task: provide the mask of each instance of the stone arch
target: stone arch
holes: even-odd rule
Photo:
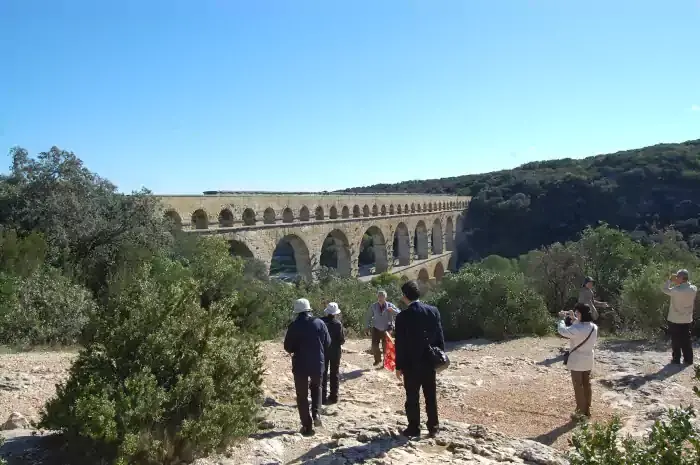
[[[361,211],[359,206],[357,205],[356,204],[353,208],[353,217],[357,217],[356,218],[361,216]]]
[[[438,262],[435,266],[433,275],[436,281],[436,282],[440,282],[442,279],[445,273],[444,267],[442,263],[443,262],[438,261]]]
[[[208,229],[209,225],[208,214],[202,209],[197,209],[192,215],[191,220],[191,224],[194,229]]]
[[[421,212],[422,210],[421,204],[419,202],[416,207],[417,211],[417,212]]]
[[[164,214],[164,218],[169,224],[170,230],[178,230],[182,229],[182,221],[180,215],[174,210],[167,210]]]
[[[247,226],[255,225],[256,223],[256,215],[253,209],[249,208],[247,208],[243,211],[242,218],[243,224]]]
[[[410,264],[410,235],[407,226],[402,222],[397,225],[394,234],[393,253],[394,259],[398,261],[398,266],[405,266]]]
[[[409,206],[410,205],[406,204],[404,206],[404,213],[407,213],[405,214],[409,213]]]
[[[337,219],[338,217],[338,212],[336,207],[334,206],[333,205],[330,209],[329,219]]]
[[[443,254],[443,234],[441,221],[438,217],[433,223],[431,232],[432,246],[432,254]]]
[[[360,276],[371,274],[378,274],[388,270],[388,261],[386,244],[384,235],[380,228],[376,226],[371,226],[364,232],[359,249],[358,260],[358,271]],[[374,273],[371,272],[371,265],[374,264]]]
[[[432,212],[433,210],[433,204],[434,203],[430,202],[428,204],[427,210],[428,212]]]
[[[365,205],[363,208],[363,216],[365,217],[369,217],[370,215],[370,209],[368,205]]]
[[[339,275],[347,277],[351,276],[351,255],[349,242],[344,232],[339,229],[333,229],[326,237],[323,242],[320,257],[320,265],[323,267],[334,268]]]
[[[224,207],[221,211],[218,217],[219,227],[232,227],[234,223],[234,219],[233,214],[230,209]]]
[[[278,241],[274,251],[270,265],[270,276],[281,276],[290,279],[297,275],[305,280],[310,281],[312,277],[311,272],[310,254],[306,244],[298,235],[290,234],[285,236]]]
[[[430,275],[427,269],[422,267],[419,271],[418,275],[418,279],[421,283],[425,284],[429,283],[430,279]]]
[[[396,208],[397,215],[398,214],[402,214],[402,208],[401,204],[398,204]]]
[[[411,206],[411,213],[415,213],[416,211],[416,207],[415,203],[412,203]]]
[[[270,207],[269,207],[265,209],[263,216],[264,224],[274,224],[276,221],[276,215],[274,210]]]
[[[318,206],[315,210],[315,220],[324,220],[325,216],[325,214],[324,210],[322,206]]]
[[[350,216],[350,212],[348,206],[343,206],[341,213],[342,218],[349,218]]]
[[[382,216],[383,216],[387,215],[387,210],[386,205],[382,205],[381,210],[380,212]]]
[[[453,220],[451,216],[446,218],[445,233],[445,247],[447,251],[454,251],[454,229]]]
[[[415,255],[417,259],[424,259],[428,258],[429,254],[428,245],[428,240],[427,229],[425,224],[422,220],[417,223],[416,228],[414,234],[414,241]]]
[[[427,210],[427,205],[428,205],[425,201],[422,206],[422,210],[425,212],[429,210]]]
[[[254,258],[254,255],[248,246],[243,242],[239,240],[229,240],[229,251],[232,256],[236,256],[246,258]]]
[[[374,204],[372,208],[372,216],[378,216],[379,210],[376,204]]]
[[[389,215],[394,215],[395,213],[395,208],[393,204],[390,204],[389,209]]]
[[[309,210],[307,206],[302,206],[300,210],[299,211],[299,220],[302,221],[309,221],[310,217],[310,215]]]
[[[282,217],[283,223],[292,223],[294,220],[294,214],[291,208],[288,207],[283,210],[283,214]]]

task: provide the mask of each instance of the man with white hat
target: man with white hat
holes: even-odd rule
[[[326,353],[322,384],[322,404],[334,404],[338,402],[339,379],[339,368],[342,350],[341,347],[345,341],[344,329],[342,323],[337,317],[341,312],[336,302],[329,302],[325,309],[326,316],[322,318],[329,332],[331,340],[331,344]],[[330,395],[327,396],[329,380],[330,382]]]
[[[662,290],[666,294],[670,296],[670,306],[667,320],[672,343],[672,364],[681,364],[681,353],[683,356],[683,362],[687,365],[693,365],[693,351],[691,337],[691,329],[693,318],[695,298],[697,293],[697,287],[689,283],[689,273],[685,268],[670,276]]]
[[[318,427],[322,426],[319,410],[321,399],[321,381],[325,363],[325,354],[329,347],[331,342],[330,336],[326,326],[321,320],[310,315],[312,310],[308,299],[303,298],[294,301],[294,312],[298,317],[289,325],[284,342],[284,350],[292,355],[292,369],[294,376],[297,404],[302,425],[301,434],[306,435],[314,435],[314,426]],[[311,410],[309,410],[309,390],[311,395]]]

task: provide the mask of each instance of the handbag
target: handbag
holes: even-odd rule
[[[596,328],[592,328],[589,334],[586,338],[585,340],[569,351],[565,351],[563,359],[563,364],[566,365],[568,364],[569,357],[571,353],[572,353],[579,348],[588,341],[595,329]]]
[[[437,373],[443,371],[448,368],[450,364],[450,360],[446,353],[440,348],[431,344],[430,342],[431,340],[428,335],[427,331],[424,331],[424,338],[430,362]]]

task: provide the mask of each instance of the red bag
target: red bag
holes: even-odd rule
[[[390,335],[389,335],[387,331],[385,338],[384,368],[388,370],[393,372],[395,369],[395,359],[396,355],[394,342]]]

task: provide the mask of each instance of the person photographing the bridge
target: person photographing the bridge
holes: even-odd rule
[[[609,304],[606,302],[595,300],[593,287],[595,283],[592,277],[585,277],[583,285],[579,292],[578,303],[588,305],[591,311],[593,321],[597,321],[599,317],[599,312],[597,311],[596,306],[603,308],[609,308]]]
[[[322,387],[321,383],[325,365],[325,356],[331,344],[331,338],[324,322],[311,314],[312,310],[308,299],[303,298],[294,301],[294,312],[298,317],[288,326],[284,341],[284,350],[292,355],[292,368],[296,393],[297,405],[302,426],[301,433],[308,436],[314,434],[313,426],[322,427],[319,410],[322,396]],[[309,391],[311,396],[311,410],[309,410]]]
[[[338,317],[341,312],[336,302],[329,302],[324,311],[326,315],[322,319],[326,326],[330,335],[331,341],[330,346],[326,352],[322,384],[322,404],[327,405],[338,403],[339,380],[339,368],[342,350],[342,346],[345,342],[344,328]],[[330,395],[328,395],[328,386],[330,383]]]
[[[593,317],[591,309],[587,304],[577,303],[572,311],[562,311],[559,315],[561,319],[558,325],[558,333],[569,340],[569,350],[565,354],[564,363],[570,371],[576,402],[576,410],[572,416],[573,420],[591,416],[590,410],[592,399],[590,375],[594,365],[594,351],[598,336],[598,328],[593,322]],[[569,316],[572,320],[572,324],[567,326],[565,320]]]
[[[695,299],[697,292],[697,287],[689,283],[689,271],[683,268],[669,277],[662,290],[666,295],[670,296],[670,305],[667,318],[672,347],[672,364],[681,364],[681,354],[685,365],[693,365],[693,351],[691,337]]]
[[[377,297],[377,302],[370,305],[366,315],[366,332],[371,334],[371,348],[374,359],[375,366],[382,366],[382,355],[386,349],[386,337],[387,331],[393,331],[396,316],[400,311],[395,305],[387,301],[387,293],[383,290],[378,290]],[[381,352],[380,349],[380,342],[381,344]]]

